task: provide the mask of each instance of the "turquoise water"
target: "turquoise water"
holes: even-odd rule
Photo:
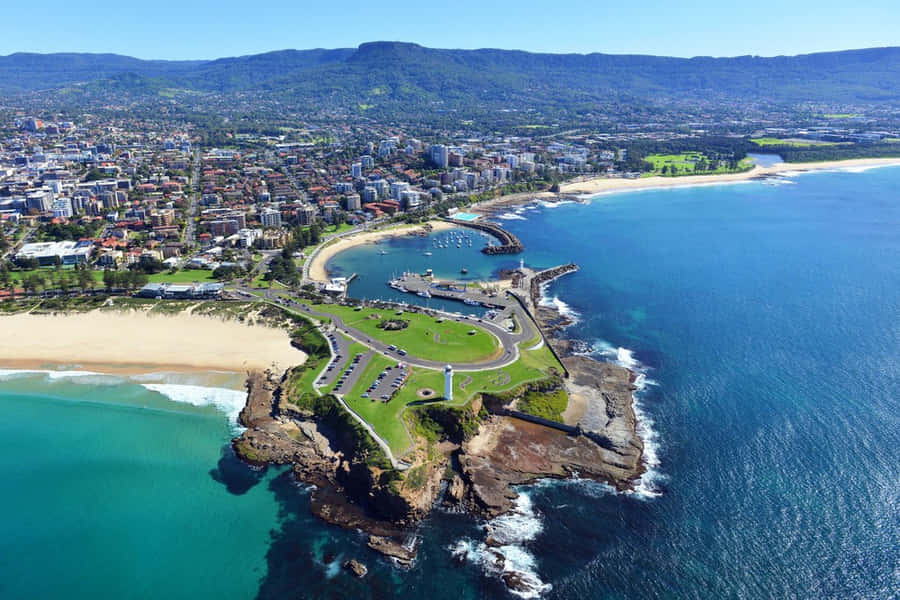
[[[645,375],[639,403],[656,461],[639,494],[622,495],[588,482],[548,483],[522,490],[519,513],[499,525],[518,538],[507,557],[539,579],[548,598],[897,598],[900,587],[900,168],[796,175],[776,186],[760,183],[638,192],[597,197],[589,203],[513,208],[502,220],[526,244],[525,263],[540,267],[576,260],[583,269],[550,285],[547,299],[579,319],[567,332],[598,357],[631,365]],[[254,473],[235,463],[224,449],[232,428],[220,410],[172,402],[133,383],[106,384],[33,378],[0,380],[0,438],[3,474],[0,598],[124,597],[327,598],[427,597],[437,599],[510,597],[483,559],[481,527],[466,516],[436,512],[424,525],[425,543],[414,569],[399,572],[365,549],[363,536],[319,524],[308,513],[307,493],[281,471]],[[429,267],[450,278],[464,262],[474,278],[497,271],[520,257],[485,257],[475,246],[424,258],[426,239],[405,239],[387,245],[384,257],[367,247],[341,254],[329,266],[349,272],[373,267],[351,290],[355,295],[387,296],[381,274]],[[362,583],[341,573],[337,563],[352,555],[371,567]],[[470,559],[462,566],[453,561],[453,551]]]
[[[57,598],[86,597],[153,598],[252,597],[264,572],[270,531],[278,523],[278,504],[262,485],[241,496],[232,494],[209,473],[219,462],[233,428],[218,409],[177,404],[136,384],[94,376],[49,381],[45,376],[19,376],[0,382],[0,468],[4,482],[0,531],[0,598]]]

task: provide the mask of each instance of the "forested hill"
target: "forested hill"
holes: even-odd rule
[[[355,49],[284,50],[257,55],[205,61],[149,61],[111,54],[14,54],[0,58],[0,92],[11,93],[58,88],[84,84],[122,89],[133,85],[138,91],[165,88],[212,92],[263,91],[300,102],[329,102],[348,106],[393,103],[449,105],[475,102],[496,106],[519,102],[532,106],[618,102],[626,98],[693,101],[768,101],[786,104],[809,102],[900,104],[900,48],[879,48],[783,57],[679,58],[634,55],[585,54],[542,54],[504,50],[444,50],[397,42],[372,42]]]

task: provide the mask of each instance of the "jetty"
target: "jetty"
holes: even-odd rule
[[[486,221],[472,221],[460,220],[447,217],[441,219],[458,226],[471,228],[488,234],[494,237],[500,242],[499,245],[488,245],[481,249],[483,253],[491,255],[516,254],[524,251],[524,246],[520,240],[513,234],[495,223]]]

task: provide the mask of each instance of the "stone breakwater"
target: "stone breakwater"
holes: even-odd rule
[[[543,479],[577,477],[603,482],[619,490],[632,490],[644,471],[643,450],[633,406],[635,374],[626,368],[576,354],[575,343],[560,336],[564,315],[539,303],[545,283],[578,269],[574,263],[538,272],[524,271],[521,292],[515,294],[545,335],[545,341],[562,363],[569,402],[563,423],[545,422],[492,406],[489,394],[473,400],[471,419],[478,415],[483,401],[490,415],[481,419],[476,432],[460,438],[445,437],[435,446],[411,451],[411,456],[419,454],[417,485],[406,485],[401,476],[367,464],[345,444],[345,432],[335,430],[282,399],[284,381],[271,373],[251,373],[248,379],[248,399],[239,421],[248,429],[232,443],[237,454],[254,465],[289,464],[297,480],[315,485],[310,504],[313,514],[330,523],[368,533],[368,546],[390,558],[398,565],[409,566],[415,558],[419,543],[418,524],[437,504],[464,510],[488,520],[517,512],[520,496],[512,487]],[[530,580],[529,574],[503,570],[503,579],[512,590]]]
[[[492,255],[509,254],[516,254],[524,251],[524,246],[520,240],[513,234],[505,229],[494,223],[485,221],[481,222],[461,221],[449,218],[445,220],[453,224],[478,230],[489,234],[496,238],[501,243],[498,245],[485,246],[481,251],[486,254]]]

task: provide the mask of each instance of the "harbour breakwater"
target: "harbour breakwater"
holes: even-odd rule
[[[481,251],[486,254],[491,255],[516,254],[524,251],[524,246],[520,240],[513,234],[505,229],[494,223],[488,222],[463,221],[450,218],[445,218],[444,220],[453,224],[478,230],[497,238],[500,243],[499,245],[489,245],[484,247]]]

